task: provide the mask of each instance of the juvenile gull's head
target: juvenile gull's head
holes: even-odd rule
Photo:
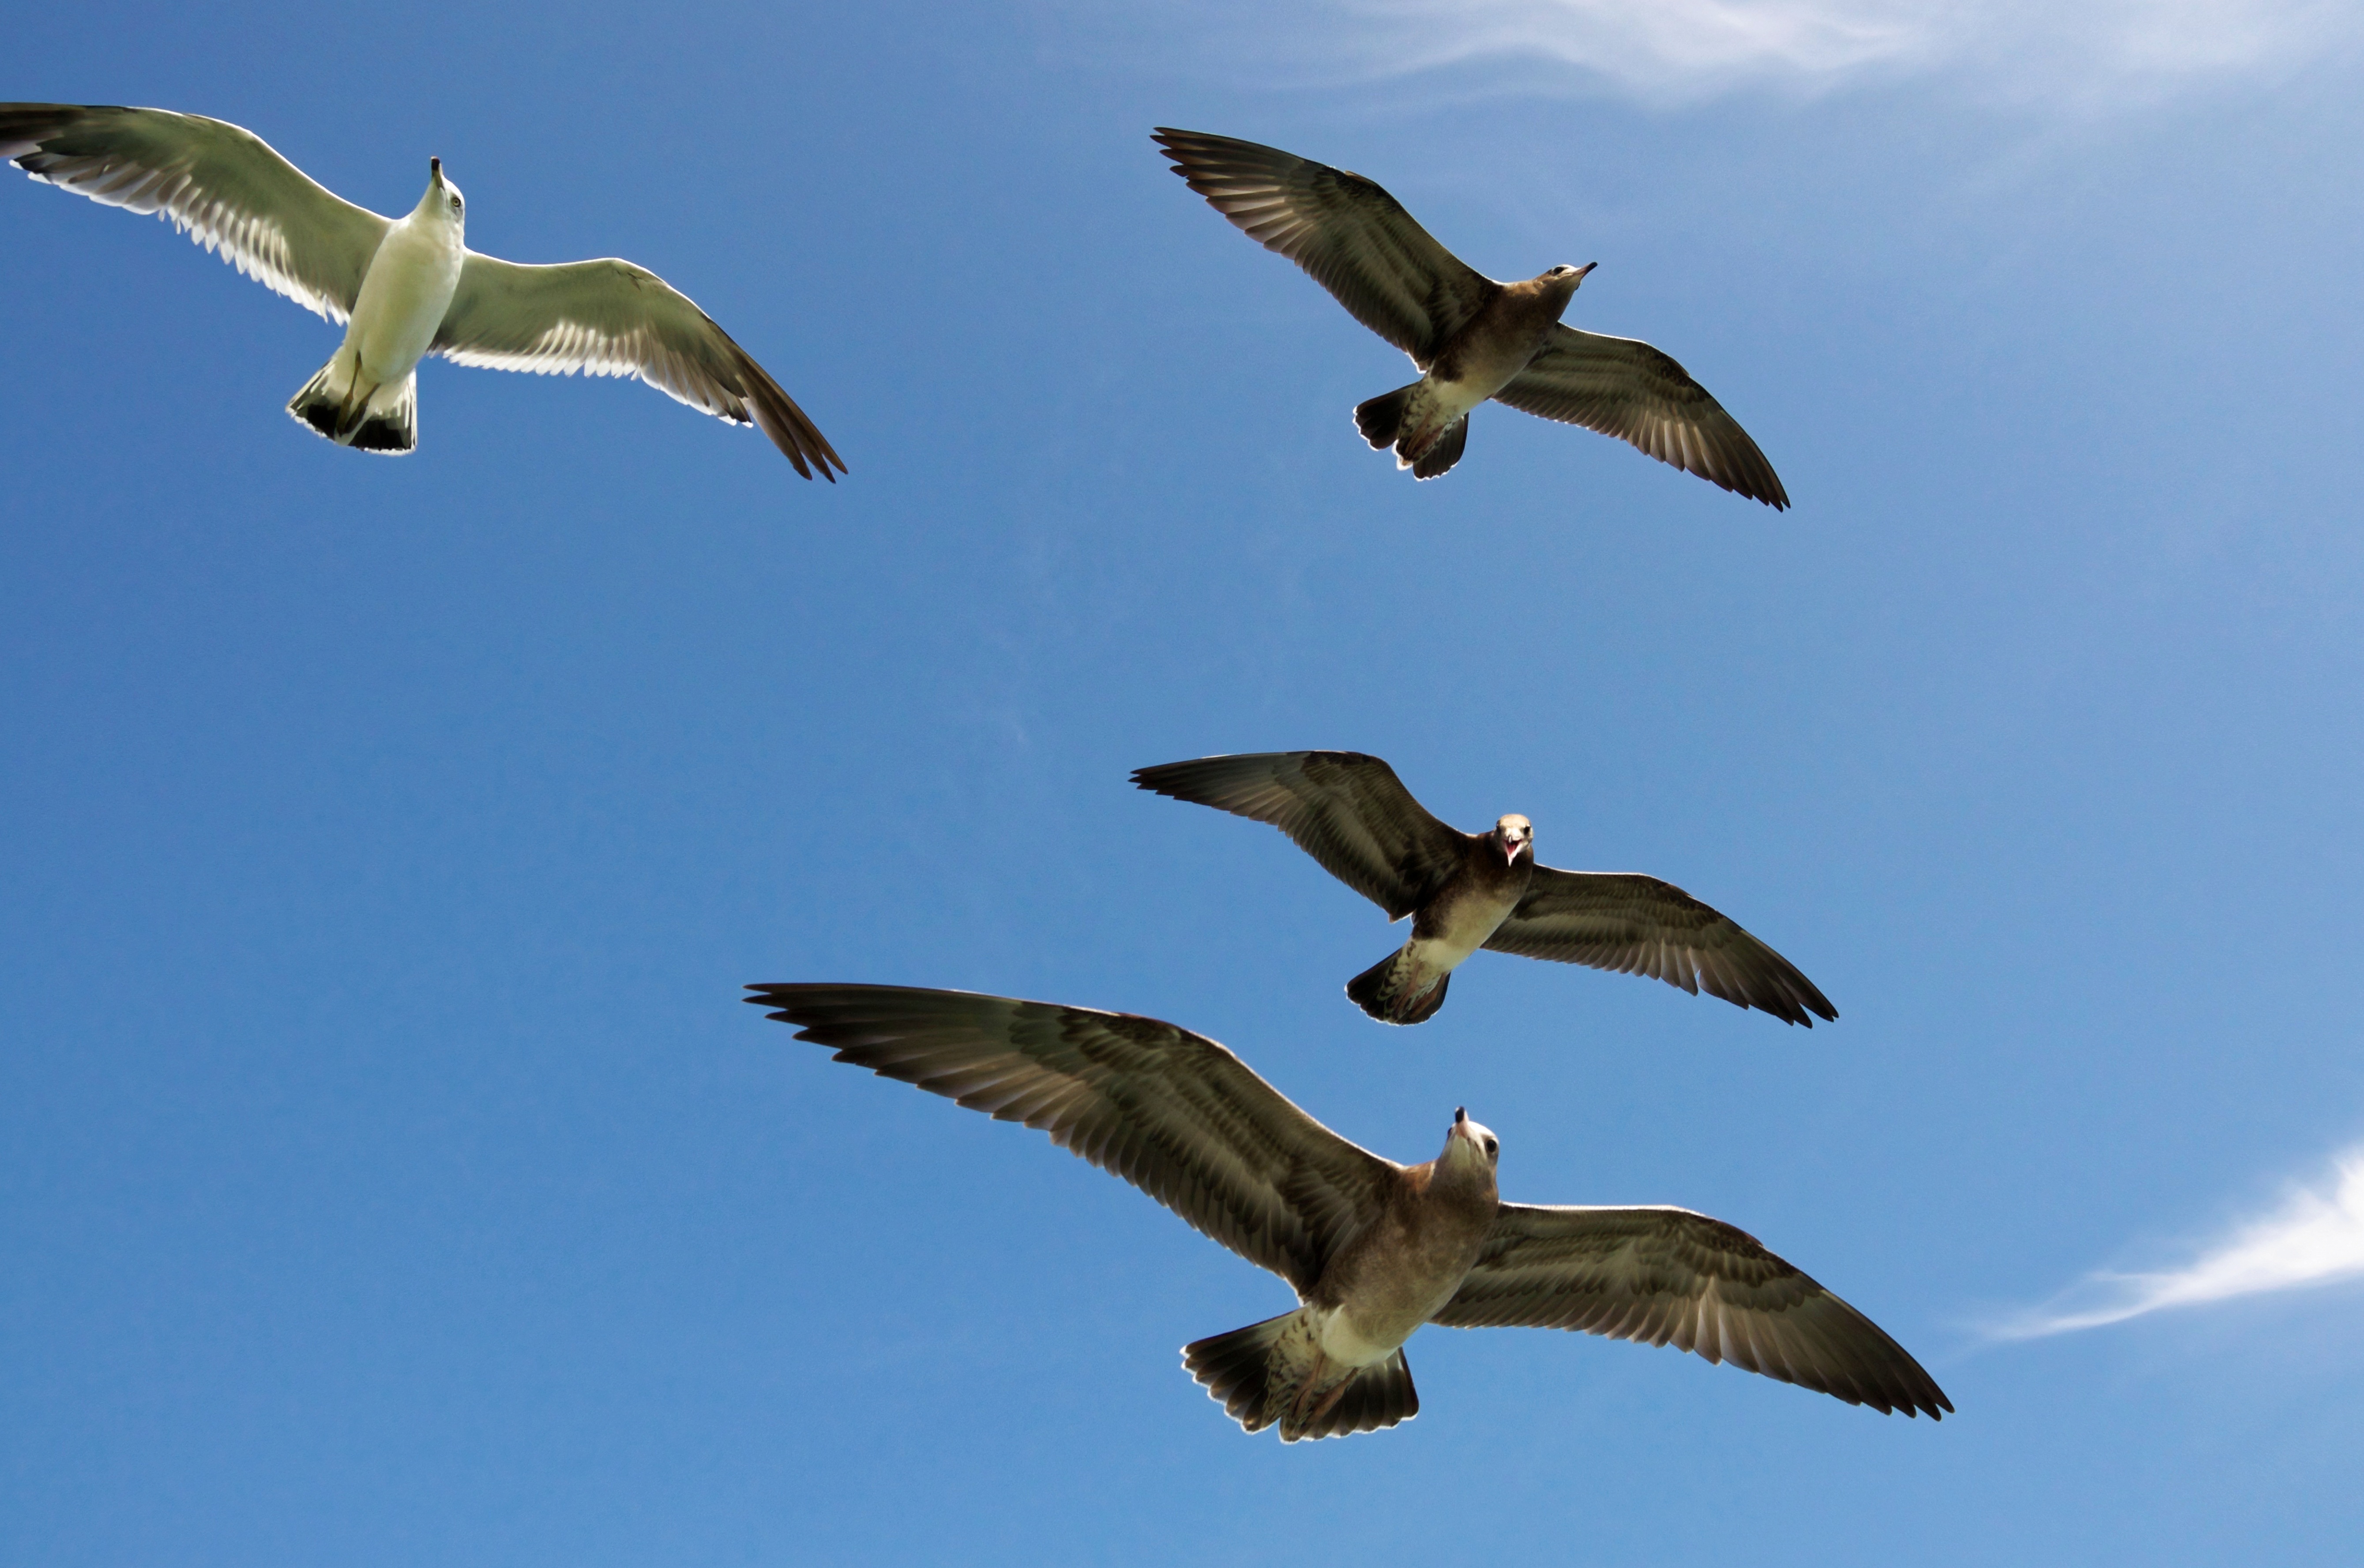
[[[1522,852],[1532,851],[1533,829],[1529,819],[1520,814],[1508,814],[1499,819],[1492,836],[1507,864],[1514,864]]]
[[[1441,1166],[1481,1169],[1490,1174],[1499,1159],[1500,1146],[1498,1139],[1489,1129],[1468,1118],[1465,1107],[1456,1107],[1455,1121],[1449,1130],[1446,1146],[1439,1161]]]
[[[1535,282],[1544,286],[1548,295],[1555,300],[1559,309],[1564,311],[1567,303],[1586,277],[1599,263],[1588,263],[1581,267],[1564,264],[1556,266],[1538,277]]]

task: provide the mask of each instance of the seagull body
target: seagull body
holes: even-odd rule
[[[1374,1202],[1362,1231],[1344,1243],[1293,1312],[1184,1347],[1184,1365],[1251,1433],[1277,1424],[1284,1440],[1350,1433],[1415,1415],[1418,1399],[1402,1348],[1412,1334],[1447,1307],[1484,1249],[1500,1206],[1494,1173],[1499,1140],[1458,1108],[1443,1152],[1426,1164],[1395,1168],[1375,1184]]]
[[[1486,834],[1461,833],[1425,811],[1383,760],[1353,751],[1294,751],[1212,757],[1135,770],[1137,787],[1275,825],[1333,874],[1381,906],[1391,921],[1411,916],[1412,930],[1402,947],[1347,984],[1348,997],[1379,1021],[1405,1025],[1422,1023],[1443,1006],[1452,972],[1480,948],[1658,978],[1694,995],[1701,992],[1811,1028],[1813,1015],[1834,1020],[1836,1012],[1816,986],[1785,959],[1727,917],[1667,882],[1640,873],[1570,872],[1535,864],[1533,825],[1523,815],[1506,815]]]
[[[403,453],[416,448],[416,365],[428,351],[449,310],[465,264],[464,197],[443,175],[440,158],[430,159],[430,181],[416,209],[388,228],[367,266],[340,350],[288,405],[290,415],[337,443],[381,452]]]
[[[251,133],[226,122],[162,110],[101,106],[0,104],[0,154],[39,180],[129,211],[161,215],[272,289],[348,329],[342,346],[287,406],[292,416],[337,443],[382,453],[409,452],[417,444],[415,365],[429,354],[494,369],[635,377],[728,422],[758,425],[802,475],[833,478],[845,465],[799,407],[712,319],[651,272],[614,258],[546,267],[515,265],[466,249],[464,200],[433,158],[426,193],[407,217],[390,220],[328,193]]]
[[[1499,283],[1468,267],[1436,240],[1380,185],[1362,176],[1258,143],[1162,128],[1153,135],[1178,175],[1243,232],[1302,267],[1363,324],[1411,358],[1422,378],[1356,406],[1356,427],[1374,449],[1394,448],[1399,466],[1426,480],[1447,473],[1464,454],[1469,412],[1487,399],[1624,439],[1653,457],[1780,510],[1789,505],[1786,490],[1753,439],[1678,362],[1647,343],[1580,331],[1558,320],[1592,266],[1558,265],[1525,282]]]
[[[1551,333],[1592,264],[1580,268],[1561,264],[1531,280],[1500,285],[1500,293],[1423,364],[1422,380],[1356,406],[1357,428],[1375,450],[1396,449],[1399,468],[1411,468],[1418,480],[1437,477],[1456,464],[1466,446],[1468,412],[1508,389],[1546,346]]]
[[[1450,1301],[1481,1251],[1499,1207],[1493,1152],[1500,1145],[1490,1133],[1458,1110],[1442,1152],[1428,1163],[1403,1168],[1385,1189],[1372,1223],[1332,1261],[1306,1311],[1315,1325],[1317,1348],[1341,1364],[1359,1371],[1392,1354]]]
[[[1409,1168],[1375,1155],[1321,1126],[1218,1043],[1158,1019],[966,993],[849,984],[764,984],[745,998],[846,1062],[1027,1126],[1145,1192],[1199,1230],[1293,1285],[1300,1304],[1291,1312],[1184,1347],[1184,1365],[1248,1432],[1277,1427],[1286,1442],[1395,1426],[1420,1407],[1402,1347],[1422,1325],[1556,1327],[1678,1348],[1883,1411],[1939,1417],[1953,1407],[1914,1359],[1868,1319],[1736,1228],[1682,1208],[1538,1207],[1501,1202],[1496,1183],[1500,1140],[1457,1109],[1440,1155]]]
[[[1502,817],[1489,833],[1474,837],[1456,865],[1445,873],[1435,891],[1412,912],[1412,930],[1402,948],[1348,984],[1347,995],[1374,1018],[1408,1025],[1425,1021],[1443,1006],[1450,974],[1485,944],[1516,911],[1532,885],[1534,870],[1532,826],[1525,817],[1512,814]]]

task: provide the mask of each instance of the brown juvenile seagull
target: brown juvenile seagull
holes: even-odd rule
[[[252,133],[219,120],[157,109],[43,104],[0,104],[0,154],[41,182],[139,214],[158,214],[264,285],[348,329],[341,348],[287,406],[291,416],[340,445],[395,455],[417,446],[416,363],[428,354],[495,369],[640,378],[685,404],[732,423],[758,425],[805,478],[845,464],[794,401],[718,324],[652,272],[616,258],[546,266],[512,264],[466,249],[464,200],[433,158],[426,191],[411,213],[393,220],[350,204],[314,183]]]
[[[1467,266],[1435,240],[1378,184],[1362,176],[1250,141],[1161,128],[1154,135],[1179,176],[1246,234],[1299,264],[1364,325],[1409,355],[1423,374],[1420,381],[1364,403],[1355,410],[1357,427],[1374,449],[1394,447],[1399,466],[1426,480],[1448,472],[1464,453],[1469,411],[1490,397],[1524,411],[1622,439],[1655,458],[1779,509],[1790,505],[1785,489],[1753,439],[1673,359],[1645,342],[1584,332],[1558,323],[1561,314],[1592,266],[1559,265],[1526,282],[1497,283]]]
[[[1184,1364],[1249,1432],[1277,1425],[1285,1442],[1395,1426],[1420,1407],[1401,1346],[1421,1325],[1553,1327],[1678,1348],[1882,1411],[1940,1417],[1954,1408],[1923,1367],[1874,1323],[1735,1227],[1681,1208],[1544,1207],[1501,1203],[1496,1191],[1497,1138],[1457,1109],[1440,1155],[1411,1168],[1370,1153],[1320,1125],[1218,1043],[1154,1018],[960,992],[853,984],[761,984],[746,999],[849,1062],[1047,1133],[1054,1141],[1142,1189],[1206,1235],[1289,1283],[1302,1304],[1295,1311],[1184,1347]]]
[[[1138,769],[1131,777],[1140,788],[1275,825],[1333,875],[1383,907],[1391,921],[1413,917],[1404,947],[1347,983],[1347,995],[1372,1017],[1393,1025],[1423,1023],[1444,1005],[1451,973],[1478,948],[1653,977],[1812,1028],[1812,1014],[1834,1021],[1834,1006],[1797,968],[1732,920],[1668,883],[1644,874],[1570,872],[1535,864],[1529,818],[1508,814],[1485,834],[1461,833],[1428,813],[1379,758],[1345,751],[1296,751],[1221,756]]]

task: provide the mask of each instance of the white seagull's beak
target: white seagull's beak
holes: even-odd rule
[[[440,186],[444,182],[440,157],[430,157],[430,183]]]

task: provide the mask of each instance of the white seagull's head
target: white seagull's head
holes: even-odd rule
[[[449,224],[454,229],[464,230],[465,208],[464,199],[459,188],[446,178],[439,157],[430,157],[430,182],[414,215],[428,217]]]

